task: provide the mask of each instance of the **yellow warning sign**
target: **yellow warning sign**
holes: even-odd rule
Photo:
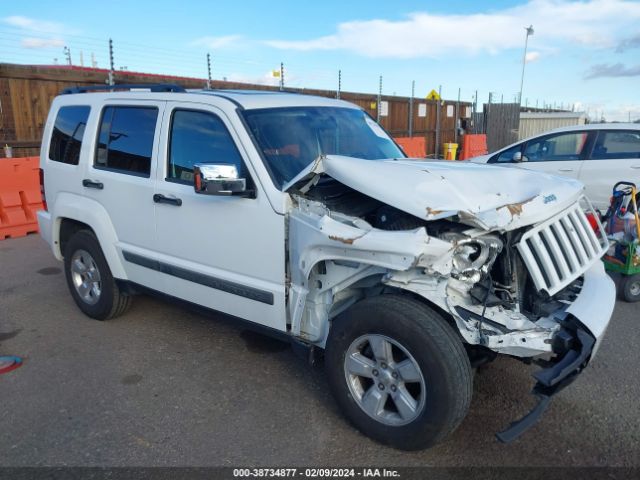
[[[439,93],[432,89],[428,95],[426,97],[427,100],[439,100],[441,99]]]
[[[371,102],[370,105],[370,109],[375,110],[377,109],[377,102]]]

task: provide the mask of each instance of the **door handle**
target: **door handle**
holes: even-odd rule
[[[104,187],[103,183],[101,182],[88,179],[83,179],[82,184],[84,187],[88,188],[92,188],[102,190]]]
[[[640,165],[632,165],[631,168],[634,169],[640,169]]]
[[[570,168],[562,168],[557,171],[561,172],[573,172],[574,170]]]
[[[179,198],[171,197],[166,196],[162,194],[154,194],[153,197],[153,201],[156,203],[167,204],[177,206],[181,206],[183,201]]]

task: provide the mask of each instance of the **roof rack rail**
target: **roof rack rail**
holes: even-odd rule
[[[118,84],[114,85],[94,86],[80,86],[67,88],[61,91],[60,95],[105,91],[124,90],[141,89],[148,90],[152,92],[165,92],[184,93],[187,91],[182,87],[175,84]]]

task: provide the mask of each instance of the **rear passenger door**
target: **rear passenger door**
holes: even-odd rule
[[[154,177],[157,166],[159,134],[165,102],[143,101],[113,101],[103,103],[98,122],[98,129],[92,159],[83,180],[83,185],[86,195],[101,204],[107,212],[118,240],[116,246],[123,259],[123,264],[129,280],[154,288],[159,286],[158,276],[150,275],[149,270],[130,260],[137,257],[153,258],[156,245],[155,226],[155,205],[153,201]]]
[[[613,185],[619,181],[631,181],[640,187],[640,130],[619,130],[599,130],[591,154],[584,163],[580,173],[579,179],[585,184],[587,195],[598,209],[603,210],[607,208]]]
[[[274,211],[258,181],[249,159],[249,152],[240,141],[230,117],[223,110],[208,104],[168,102],[163,126],[162,143],[155,195],[159,202],[156,206],[156,225],[158,244],[158,262],[155,266],[165,283],[162,291],[170,295],[279,330],[286,330],[285,293],[285,218]],[[197,163],[233,164],[255,194],[250,197],[204,195],[194,192],[193,165]],[[237,118],[237,128],[243,128]]]

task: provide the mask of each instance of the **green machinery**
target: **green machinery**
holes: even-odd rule
[[[613,188],[613,193],[610,206],[603,219],[606,231],[612,246],[603,259],[607,271],[615,272],[621,275],[618,287],[619,295],[628,302],[640,301],[640,222],[638,212],[638,194],[636,185],[630,182],[618,182]]]

